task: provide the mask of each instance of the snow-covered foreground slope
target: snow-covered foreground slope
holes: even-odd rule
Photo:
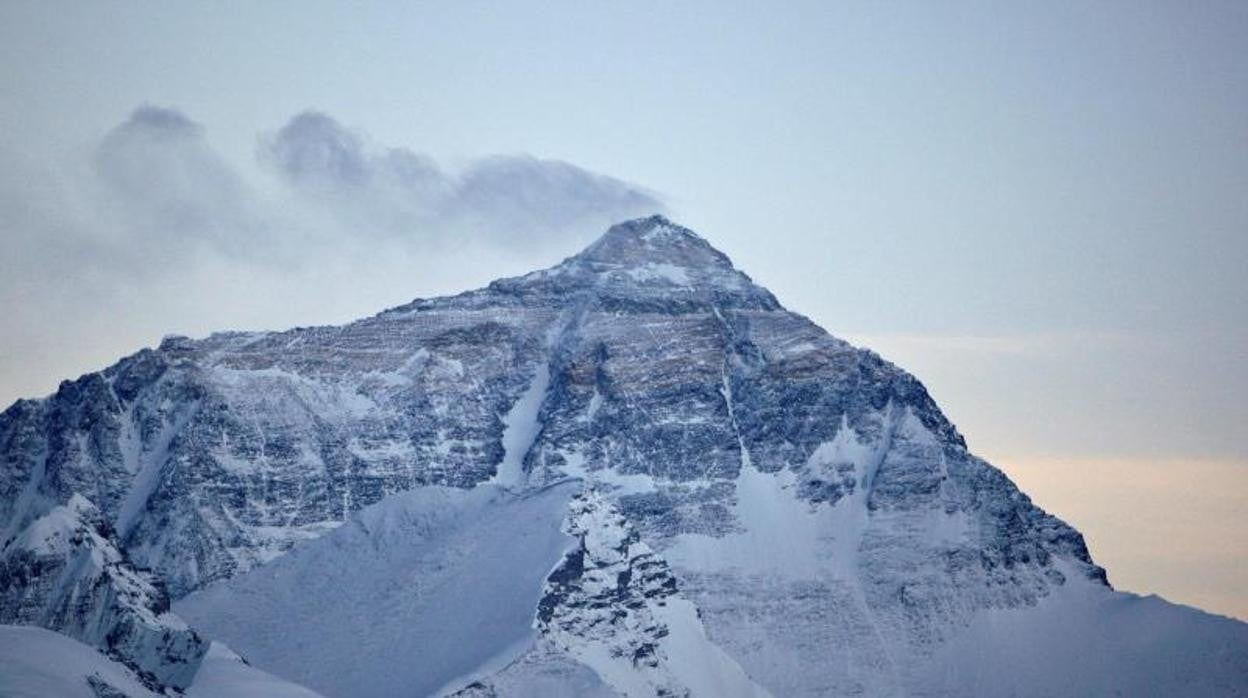
[[[0,625],[0,696],[7,698],[156,698],[165,694],[156,692],[127,666],[88,646],[59,633],[35,627]],[[192,684],[185,694],[190,698],[318,698],[318,694],[267,674],[248,665],[226,647],[214,643],[209,650]]]
[[[129,698],[155,698],[159,695],[145,686],[131,669],[84,644],[61,634],[40,628],[0,625],[0,695],[9,698],[115,698],[120,695]]]
[[[227,646],[213,642],[205,656],[191,686],[186,692],[187,698],[322,698],[318,693],[255,668],[246,662]]]
[[[93,502],[130,568],[164,587],[203,638],[225,640],[262,668],[335,696],[460,692],[464,695],[959,695],[1242,694],[1248,684],[1248,625],[1113,591],[1076,530],[1037,507],[998,470],[975,456],[917,379],[872,353],[839,340],[781,304],[694,232],[655,216],[614,226],[594,244],[558,265],[452,297],[420,300],[344,326],[173,339],[62,386],[47,399],[20,401],[0,415],[0,524],[10,540],[79,495]],[[22,571],[10,580],[6,605],[42,609],[56,585],[31,585]],[[33,614],[6,607],[22,623],[39,623]]]

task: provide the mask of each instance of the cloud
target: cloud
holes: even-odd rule
[[[662,205],[653,195],[612,177],[596,174],[564,162],[524,156],[497,156],[475,161],[459,179],[450,207],[452,215],[474,223],[481,229],[497,228],[527,235],[540,234],[546,230],[557,231],[583,225],[588,221],[612,222],[662,210]]]
[[[175,109],[156,106],[148,104],[136,108],[125,122],[115,128],[109,138],[120,138],[166,139],[174,141],[203,136],[203,127]]]
[[[371,145],[365,135],[348,129],[326,114],[309,110],[295,116],[274,134],[261,140],[259,158],[292,188],[329,207],[340,220],[366,232],[437,239],[464,235],[497,243],[520,244],[549,241],[600,229],[620,220],[664,210],[657,195],[615,178],[594,173],[569,163],[523,155],[494,155],[472,161],[459,173],[446,173],[431,157],[405,148]]]
[[[206,142],[203,127],[174,109],[145,106],[136,109],[127,120],[107,133],[96,148],[92,161],[94,203],[106,220],[134,244],[144,245],[148,250],[167,251],[190,244],[207,244],[224,253],[243,254],[252,249],[259,224],[251,194],[241,179]]]
[[[421,254],[451,254],[464,244],[512,249],[562,245],[567,250],[618,220],[664,209],[656,196],[634,185],[566,163],[523,155],[484,156],[454,174],[446,171],[430,157],[407,148],[375,145],[363,132],[349,130],[327,114],[303,111],[260,141],[259,157],[285,189],[247,179],[212,147],[205,127],[175,108],[144,104],[103,135],[87,158],[57,172],[0,153],[0,225],[11,260],[23,260],[15,274],[36,275],[55,265],[68,265],[81,275],[100,275],[120,284],[201,264],[205,254],[265,268],[314,266],[327,255],[366,254],[361,248],[381,242]]]
[[[261,155],[266,158],[293,184],[313,188],[348,188],[366,185],[371,173],[361,137],[344,128],[328,115],[313,111],[306,111],[295,116],[262,146]]]

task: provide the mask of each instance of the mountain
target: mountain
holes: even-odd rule
[[[586,250],[552,267],[458,295],[411,303],[344,326],[167,339],[102,371],[66,382],[47,399],[19,401],[0,416],[0,518],[10,539],[78,495],[98,506],[128,564],[157,580],[198,636],[226,642],[257,666],[330,696],[512,695],[1239,695],[1248,693],[1248,624],[1113,590],[1076,530],[1035,506],[1003,473],[972,454],[918,380],[871,352],[846,344],[782,305],[698,235],[660,216],[615,225]]]

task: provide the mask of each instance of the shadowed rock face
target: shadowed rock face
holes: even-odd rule
[[[344,326],[168,339],[99,373],[66,382],[50,398],[18,402],[0,416],[0,519],[11,535],[79,492],[96,503],[130,558],[157,574],[175,598],[264,564],[301,541],[315,539],[356,511],[398,492],[430,485],[470,488],[492,479],[506,454],[508,415],[522,403],[535,410],[535,432],[512,457],[522,464],[521,490],[576,476],[593,485],[688,599],[699,606],[707,637],[725,647],[749,674],[779,694],[883,690],[906,683],[905,657],[927,655],[980,610],[1033,606],[1074,578],[1107,587],[1078,532],[1034,506],[1002,473],[974,456],[916,379],[869,351],[851,347],[780,304],[701,237],[659,216],[616,225],[588,249],[552,267],[452,297],[420,300]],[[587,636],[599,632],[557,600],[586,597],[570,556],[556,572],[543,623]],[[794,684],[785,661],[818,665]],[[843,653],[843,666],[816,661],[823,651]],[[544,393],[525,395],[539,374],[549,381]]]

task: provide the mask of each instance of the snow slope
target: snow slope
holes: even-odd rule
[[[984,611],[916,671],[911,680],[911,696],[996,695],[1041,696],[1248,696],[1248,685],[1243,678],[1248,666],[1248,628],[1241,622],[1173,604],[1155,596],[1141,597],[1078,581],[1064,586],[1050,599],[1033,607]]]
[[[43,628],[0,625],[0,696],[10,698],[112,698],[119,695],[128,698],[155,698],[159,695],[143,684],[132,670],[92,648],[66,636]],[[116,692],[110,696],[106,689]]]
[[[127,666],[88,646],[62,634],[36,627],[0,625],[0,696],[7,698],[155,698],[166,694],[155,691]],[[251,667],[227,647],[213,642],[185,695],[189,698],[318,698],[318,694]]]
[[[320,698],[320,694],[255,668],[246,662],[227,646],[214,642],[210,646],[190,688],[186,692],[187,698]]]
[[[568,481],[517,497],[492,484],[469,490],[426,488],[394,496],[359,513],[352,521],[318,540],[307,542],[266,566],[195,593],[175,604],[176,611],[208,636],[227,642],[261,667],[333,696],[429,695],[443,689],[451,692],[503,667],[524,653],[535,640],[533,618],[546,576],[573,542],[560,531],[568,501],[580,484]]]

